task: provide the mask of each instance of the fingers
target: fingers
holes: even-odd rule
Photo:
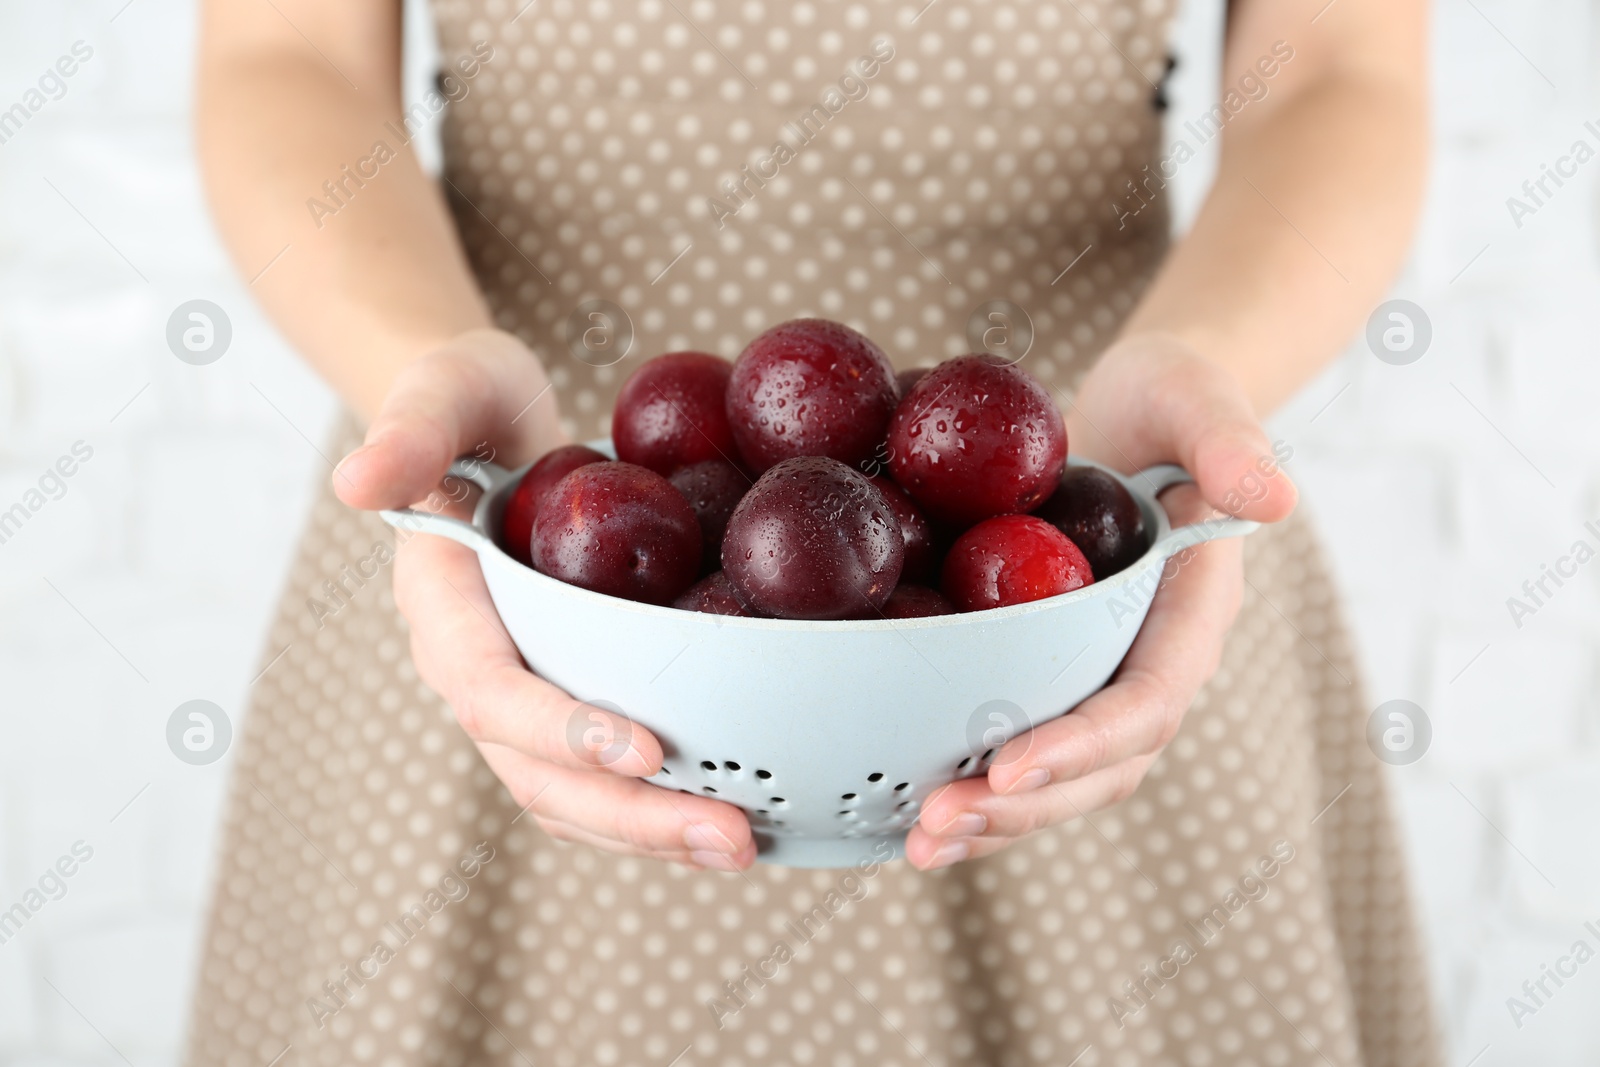
[[[464,731],[475,741],[503,746],[553,764],[632,777],[651,776],[660,770],[662,749],[651,733],[625,717],[579,701],[529,672],[495,611],[474,553],[458,544],[437,538],[417,535],[402,546],[395,561],[394,586],[399,609],[411,623],[413,659],[422,678],[451,705]]]
[[[754,862],[755,848],[746,816],[732,805],[656,787],[636,779],[660,771],[662,749],[652,734],[621,716],[581,702],[528,672],[494,610],[473,552],[438,538],[416,537],[402,546],[395,563],[395,592],[402,611],[412,622],[413,657],[424,680],[443,695],[495,774],[507,785],[518,804],[552,836],[624,854],[647,856],[699,868],[742,870]]]
[[[743,870],[755,861],[755,845],[746,816],[732,805],[691,794],[680,793],[635,780],[602,776],[545,763],[494,743],[478,745],[487,764],[509,789],[515,802],[554,837],[591,844],[612,852],[645,856],[712,869]]]
[[[1156,753],[1173,739],[1197,691],[1216,670],[1227,630],[1239,610],[1243,552],[1235,540],[1202,545],[1160,588],[1137,638],[1110,685],[1064,715],[1013,739],[997,752],[986,780],[998,794],[1015,796],[1050,784],[1077,780],[1135,758]]]
[[[1194,475],[1205,499],[1216,510],[1257,521],[1272,522],[1286,518],[1297,502],[1297,490],[1279,466],[1280,458],[1265,434],[1247,394],[1232,374],[1173,336],[1142,333],[1113,345],[1090,373],[1068,414],[1069,436],[1075,452],[1130,471],[1157,463],[1176,462]]]
[[[339,463],[334,478],[336,492],[347,505],[367,510],[405,506],[429,495],[458,455],[471,454],[512,466],[560,442],[555,397],[536,358],[514,338],[496,331],[480,330],[465,335],[401,370],[367,432],[365,443]]]
[[[997,796],[983,777],[961,780],[939,790],[924,805],[917,824],[907,837],[906,858],[919,869],[929,870],[993,854],[1020,838],[1036,831],[1102,810],[1131,796],[1156,758],[1149,756],[1131,760],[1084,778],[1017,797]]]
[[[1166,421],[1171,428],[1173,450],[1179,463],[1194,476],[1206,501],[1220,511],[1257,521],[1272,522],[1285,519],[1297,503],[1298,493],[1291,480],[1279,469],[1272,446],[1241,386],[1230,376],[1218,370],[1187,374],[1187,380],[1163,390]]]
[[[697,870],[743,871],[753,864],[757,849],[753,843],[738,855],[679,850],[659,851],[642,850],[589,832],[582,828],[554,820],[535,818],[536,824],[551,838],[575,844],[585,845],[615,854],[626,855],[679,864]]]
[[[928,834],[919,826],[913,828],[907,838],[905,853],[907,860],[920,870],[929,871],[973,859],[979,859],[997,852],[1011,844],[1013,839],[996,836],[986,837],[940,839]]]
[[[995,794],[986,778],[980,777],[961,780],[939,790],[925,802],[917,825],[926,835],[940,841],[981,837],[1012,839],[1106,808],[1131,796],[1157,757],[1153,754],[1130,759],[1084,777],[1012,797]]]

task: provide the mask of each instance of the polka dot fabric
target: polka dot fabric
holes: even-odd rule
[[[574,434],[605,432],[609,400],[630,364],[596,368],[596,354],[572,354],[590,322],[572,315],[586,300],[607,299],[627,313],[634,334],[633,357],[692,347],[734,357],[753,334],[784,318],[813,313],[868,332],[903,365],[929,364],[970,351],[966,322],[981,303],[1000,297],[1026,308],[1039,340],[1027,364],[1045,382],[1065,386],[1123,318],[1163,250],[1167,225],[1164,203],[1136,213],[1116,210],[1158,148],[1160,128],[1153,102],[1164,66],[1165,5],[1034,2],[999,6],[942,0],[930,4],[669,0],[577,4],[569,0],[465,3],[437,2],[443,52],[465,55],[485,41],[495,52],[446,121],[448,191],[470,255],[503,327],[518,333],[547,361]]]
[[[1441,1062],[1380,766],[1364,745],[1365,702],[1318,546],[1298,519],[1248,539],[1246,600],[1217,674],[1137,793],[1112,809],[1033,835],[994,857],[929,874],[867,856],[855,872],[756,868],[745,874],[696,873],[552,841],[520,814],[439,699],[418,681],[384,570],[330,601],[323,582],[394,542],[393,531],[323,494],[316,505],[269,642],[283,657],[263,675],[241,733],[188,1062],[231,1067],[314,1065],[967,1065],[1428,1067]],[[1127,313],[1162,253],[1166,222],[1160,202],[1127,219],[1111,206],[1157,149],[1160,119],[1153,106],[1169,12],[1164,2],[852,3],[683,0],[440,0],[434,5],[447,57],[487,40],[495,50],[447,121],[447,188],[471,260],[498,316],[547,360],[575,436],[601,435],[617,385],[643,357],[688,346],[734,355],[752,334],[783,318],[820,313],[866,330],[904,367],[968,351],[967,317],[986,300],[1007,299],[1029,311],[1037,339],[1024,364],[1046,382],[1069,390]],[[573,312],[597,299],[623,310],[634,345],[615,366],[569,340]],[[760,167],[793,119],[843,99],[814,138],[741,201],[721,187]],[[886,40],[893,56],[830,99],[852,61]],[[336,450],[360,440],[347,424]]]

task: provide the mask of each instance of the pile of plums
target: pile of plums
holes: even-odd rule
[[[1121,482],[1091,467],[1068,467],[1064,419],[1043,387],[1022,369],[986,354],[965,355],[925,371],[895,372],[884,352],[861,333],[824,319],[799,319],[767,329],[732,363],[699,351],[666,354],[641,365],[619,392],[612,420],[617,462],[586,446],[566,446],[547,453],[525,473],[503,512],[502,545],[514,557],[561,581],[624,599],[728,615],[814,620],[908,618],[1001,607],[1065,593],[1126,568],[1147,548],[1142,513]]]

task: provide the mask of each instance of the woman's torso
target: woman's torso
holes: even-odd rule
[[[405,630],[386,582],[372,582],[327,619],[308,612],[335,560],[360,558],[394,536],[374,518],[345,510],[327,489],[314,510],[243,729],[198,1004],[192,1062],[305,1062],[558,1064],[961,1063],[1433,1065],[1426,994],[1381,780],[1363,740],[1366,713],[1316,544],[1299,521],[1253,535],[1246,549],[1250,590],[1217,672],[1134,798],[1103,812],[1031,834],[997,856],[926,874],[895,863],[732,1017],[713,1009],[838,876],[760,866],[740,876],[697,873],[553,842],[520,813],[404,655]],[[786,2],[751,0],[435,0],[442,52],[457,74],[445,134],[447,188],[469,258],[497,316],[546,360],[574,436],[602,434],[616,386],[644,357],[686,347],[733,355],[766,325],[808,313],[838,319],[869,333],[904,367],[971,350],[1002,323],[973,313],[1001,300],[1024,309],[1036,337],[1022,364],[1048,384],[1069,389],[1130,310],[1165,247],[1167,218],[1158,188],[1130,189],[1156,154],[1168,3],[1082,0]],[[378,975],[355,982],[348,970],[451,862],[481,839],[500,857]],[[1184,922],[1204,916],[1280,841],[1297,855],[1174,980],[1160,979]],[[721,184],[767,159],[781,137],[795,153],[735,199]],[[895,50],[870,78],[838,83],[878,39]],[[813,113],[809,145],[785,127]],[[484,43],[472,78],[454,65]],[[626,358],[615,359],[624,322],[634,333]]]
[[[457,74],[444,136],[449,194],[473,263],[501,325],[519,333],[547,363],[575,435],[604,434],[615,388],[643,358],[689,347],[733,356],[766,325],[808,313],[843,321],[874,337],[900,366],[934,362],[979,347],[1032,342],[1023,365],[1046,383],[1067,386],[1109,339],[1165,248],[1167,217],[1160,196],[1130,188],[1160,145],[1159,89],[1170,6],[1025,0],[1000,5],[959,0],[768,3],[763,0],[506,0],[435,0],[446,71],[461,57],[483,57],[472,79]],[[628,357],[613,363],[630,328]]]

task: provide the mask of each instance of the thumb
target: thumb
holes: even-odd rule
[[[453,461],[465,453],[513,467],[539,450],[540,444],[554,445],[561,436],[554,395],[538,361],[512,337],[478,330],[402,369],[370,425],[363,445],[346,456],[334,470],[334,491],[346,505],[365,510],[396,508],[421,500],[437,487]]]
[[[1298,500],[1298,490],[1280,466],[1280,455],[1269,440],[1243,390],[1226,374],[1215,372],[1196,388],[1176,390],[1170,411],[1174,450],[1180,463],[1194,476],[1201,494],[1210,506],[1231,515],[1261,522],[1279,522],[1292,512]]]

